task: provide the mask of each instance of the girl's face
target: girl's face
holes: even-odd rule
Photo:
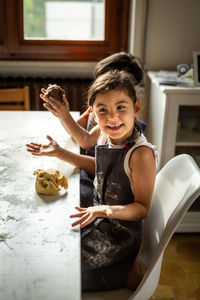
[[[95,100],[93,106],[93,111],[95,119],[98,125],[103,132],[108,136],[109,136],[110,140],[113,144],[118,144],[131,136],[133,132],[134,126],[134,118],[139,116],[140,110],[140,102],[138,101],[134,104],[131,98],[124,91],[119,89],[109,91],[98,94]]]

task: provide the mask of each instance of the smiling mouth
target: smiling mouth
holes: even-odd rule
[[[121,128],[122,128],[123,124],[119,124],[121,125],[107,126],[110,130],[117,130]]]

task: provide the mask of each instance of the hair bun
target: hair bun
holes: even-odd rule
[[[143,71],[141,62],[139,58],[132,55],[132,54],[124,52],[120,52],[111,55],[107,57],[99,62],[97,64],[94,70],[94,78],[96,78],[101,75],[109,71],[113,71],[116,70],[121,71],[125,71],[134,77],[135,85],[137,85],[142,81],[143,75]]]

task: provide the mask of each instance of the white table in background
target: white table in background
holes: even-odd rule
[[[29,142],[49,143],[45,135],[50,134],[61,146],[78,153],[79,149],[63,128],[58,119],[48,112],[22,112],[0,111],[0,300],[77,300],[81,299],[80,256],[80,235],[79,228],[72,229],[71,224],[73,219],[69,219],[69,215],[75,211],[74,207],[79,204],[79,172],[68,164],[55,158],[47,157],[36,157],[27,152],[25,144]],[[62,189],[57,196],[46,196],[38,195],[35,191],[35,177],[32,172],[39,168],[45,169],[52,168],[57,169],[68,178],[69,186],[67,191]],[[78,118],[79,112],[72,112],[73,117]]]

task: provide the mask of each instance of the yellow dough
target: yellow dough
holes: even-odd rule
[[[35,186],[37,194],[53,195],[57,194],[61,189],[58,187],[60,186],[66,189],[68,188],[68,183],[67,179],[64,175],[60,177],[59,178],[60,174],[59,171],[54,169],[42,170],[44,169],[39,169],[35,171],[34,171],[33,175],[37,175],[36,180]]]

